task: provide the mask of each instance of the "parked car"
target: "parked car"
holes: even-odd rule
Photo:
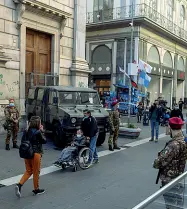
[[[26,101],[26,112],[28,120],[33,116],[40,116],[45,129],[51,131],[53,137],[54,143],[57,147],[65,147],[69,143],[73,136],[80,127],[82,121],[84,109],[89,109],[97,121],[99,129],[99,135],[97,145],[101,145],[104,143],[106,135],[108,120],[108,113],[102,106],[97,91],[89,88],[77,88],[73,87],[53,86],[40,86],[36,87],[33,87],[29,89],[28,99]]]

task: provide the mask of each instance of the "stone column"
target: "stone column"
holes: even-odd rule
[[[178,54],[175,54],[174,59],[174,69],[173,84],[173,92],[172,101],[172,105],[176,103],[176,99],[177,85],[177,71],[178,65],[177,67],[178,63]]]
[[[92,71],[90,71],[86,60],[85,59],[85,47],[86,27],[86,0],[75,0],[74,5],[74,36],[73,55],[73,60],[71,70],[70,68],[72,75],[72,85],[76,87],[87,87],[88,85],[88,74]]]
[[[187,82],[184,82],[184,98],[185,108],[187,108]],[[187,78],[187,58],[186,56],[185,63],[185,81]]]
[[[160,66],[160,73],[161,71],[160,79],[160,83],[159,94],[162,95],[163,90],[162,92],[163,84],[163,63],[161,63]]]
[[[113,91],[115,90],[115,88],[113,84],[116,84],[116,69],[117,65],[116,67],[117,63],[116,61],[117,57],[117,41],[114,41],[113,45],[112,54],[112,66],[111,81],[111,85],[110,90]]]

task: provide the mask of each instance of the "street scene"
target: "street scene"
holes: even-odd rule
[[[186,168],[187,152],[187,84],[185,80],[187,76],[187,15],[187,2],[174,0],[29,0],[0,0],[0,165],[0,209],[99,209],[163,209],[180,209],[187,208],[186,191],[186,184],[187,172]]]

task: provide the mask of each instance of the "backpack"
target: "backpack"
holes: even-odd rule
[[[35,133],[33,133],[29,138],[28,133],[27,131],[24,131],[21,141],[21,146],[20,144],[19,152],[20,158],[28,159],[32,159],[34,157],[34,153],[32,145],[30,141],[35,135]]]

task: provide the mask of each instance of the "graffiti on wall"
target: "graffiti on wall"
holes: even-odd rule
[[[1,72],[0,75],[0,97],[1,101],[3,99],[8,99],[10,97],[18,97],[15,95],[19,95],[19,81],[14,79],[18,76],[16,75],[12,75],[10,78],[10,74],[7,70],[6,72]]]
[[[88,88],[88,84],[87,86],[84,82],[79,81],[78,86],[79,87],[84,88]]]

